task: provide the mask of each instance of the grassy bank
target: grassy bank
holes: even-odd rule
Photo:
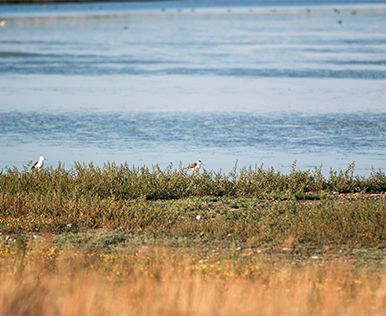
[[[351,164],[347,170],[330,171],[328,178],[323,177],[320,169],[299,171],[294,164],[292,172],[286,175],[274,170],[261,167],[235,169],[228,174],[205,171],[199,174],[191,174],[182,168],[174,169],[170,166],[163,171],[156,166],[151,169],[145,167],[139,168],[123,165],[107,164],[102,168],[77,163],[74,168],[67,170],[59,165],[57,169],[47,168],[39,172],[30,172],[27,167],[22,171],[8,169],[0,173],[0,231],[4,234],[49,233],[55,234],[71,231],[83,231],[91,229],[119,230],[120,239],[130,239],[136,236],[146,236],[147,240],[168,240],[175,243],[229,243],[232,235],[237,242],[253,247],[265,244],[271,247],[281,246],[291,240],[291,247],[316,244],[320,247],[333,247],[338,244],[350,247],[385,247],[386,202],[382,192],[386,189],[386,177],[381,171],[373,171],[368,178],[354,175],[354,168]],[[381,192],[374,198],[367,192]]]
[[[198,174],[189,173],[181,167],[164,169],[107,164],[102,168],[78,163],[68,171],[62,166],[45,168],[39,172],[29,170],[5,169],[0,172],[0,314],[77,314],[130,314],[265,315],[290,314],[302,315],[319,314],[331,315],[386,314],[386,194],[386,178],[384,173],[373,170],[369,177],[356,176],[353,163],[346,170],[330,171],[328,177],[324,177],[320,169],[297,171],[295,163],[289,175],[261,167],[235,169],[228,174],[204,171]]]

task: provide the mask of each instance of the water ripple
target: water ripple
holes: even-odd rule
[[[210,114],[202,115],[137,113],[128,115],[123,113],[105,114],[52,114],[10,112],[1,114],[0,121],[0,143],[8,145],[29,142],[44,141],[54,145],[61,146],[65,143],[75,146],[88,146],[92,145],[101,148],[114,148],[118,149],[128,145],[139,148],[155,146],[159,147],[164,145],[179,146],[186,144],[197,147],[206,148],[226,148],[247,147],[277,148],[291,150],[310,150],[310,145],[314,146],[312,150],[320,151],[330,148],[359,151],[381,149],[386,147],[386,114],[363,113],[347,114],[331,114],[311,116],[278,114],[261,116],[246,114]]]

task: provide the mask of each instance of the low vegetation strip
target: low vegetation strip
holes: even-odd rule
[[[265,169],[261,166],[237,168],[237,162],[230,174],[205,170],[200,173],[192,173],[181,166],[175,168],[171,165],[162,171],[158,165],[151,167],[130,167],[127,163],[119,165],[108,163],[101,167],[77,163],[74,168],[67,170],[60,164],[56,169],[50,167],[38,172],[30,172],[28,165],[22,170],[8,168],[0,171],[0,192],[12,195],[26,193],[31,194],[36,193],[42,195],[56,194],[77,200],[81,197],[86,196],[127,200],[142,198],[149,200],[166,199],[176,199],[193,196],[206,196],[253,197],[261,199],[279,200],[290,199],[308,199],[313,192],[312,198],[319,198],[334,192],[386,191],[386,176],[382,171],[373,170],[368,177],[354,175],[355,169],[354,163],[350,164],[346,170],[334,171],[330,169],[328,178],[323,176],[321,167],[306,171],[296,170],[296,161],[292,166],[292,171],[288,174],[284,174],[271,168]]]
[[[30,172],[28,166],[22,171],[8,169],[0,173],[0,230],[3,235],[33,233],[57,233],[82,231],[91,229],[119,230],[130,236],[146,235],[155,240],[166,239],[178,241],[185,238],[190,243],[215,242],[229,243],[231,234],[237,242],[249,247],[255,247],[266,244],[272,247],[279,247],[292,239],[291,248],[314,244],[322,247],[339,244],[351,247],[384,247],[386,243],[386,201],[383,192],[386,187],[386,176],[380,171],[373,171],[368,178],[354,176],[354,164],[350,165],[346,171],[335,172],[331,170],[327,179],[323,177],[320,168],[304,171],[296,170],[295,163],[288,176],[272,169],[266,170],[262,167],[234,169],[230,174],[207,172],[192,174],[182,168],[174,169],[170,166],[162,171],[157,165],[151,170],[145,167],[137,168],[124,165],[106,164],[103,168],[77,163],[73,169],[66,170],[60,164],[57,169],[47,168],[39,172]],[[376,189],[379,194],[368,194]]]

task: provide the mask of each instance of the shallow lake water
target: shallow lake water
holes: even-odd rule
[[[263,165],[287,173],[296,159],[299,170],[323,166],[323,171],[346,169],[354,160],[357,174],[368,175],[372,168],[386,170],[386,41],[386,1],[363,3],[359,1],[302,2],[290,1],[190,1],[129,3],[97,3],[62,5],[0,6],[0,103],[0,168],[15,166],[19,168],[42,155],[49,159],[46,164],[57,166],[59,161],[70,167],[77,161],[102,165],[107,161],[139,166],[159,164],[163,168],[171,163],[176,167],[201,159],[208,170],[229,172],[238,160],[238,166]]]

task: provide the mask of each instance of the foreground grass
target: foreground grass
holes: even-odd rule
[[[183,168],[160,170],[156,165],[152,170],[112,164],[99,168],[92,165],[77,164],[70,171],[59,165],[57,169],[49,168],[39,172],[29,172],[27,167],[22,171],[8,168],[0,173],[0,314],[136,314],[197,314],[201,315],[254,314],[327,314],[385,314],[386,196],[386,176],[380,171],[373,171],[368,178],[354,175],[354,166],[350,165],[346,171],[330,171],[328,178],[322,177],[321,169],[298,171],[295,166],[289,175],[261,167],[235,169],[229,174],[206,172],[189,175]]]
[[[383,268],[354,267],[351,261],[347,263],[340,261],[325,261],[321,259],[296,260],[278,259],[269,255],[244,251],[235,256],[231,252],[220,254],[216,251],[194,252],[184,248],[140,247],[133,252],[127,251],[109,253],[85,251],[69,245],[61,248],[38,240],[25,245],[20,241],[18,246],[0,246],[0,315],[93,315],[97,314],[108,315],[301,315],[384,315],[386,311],[386,274]]]

